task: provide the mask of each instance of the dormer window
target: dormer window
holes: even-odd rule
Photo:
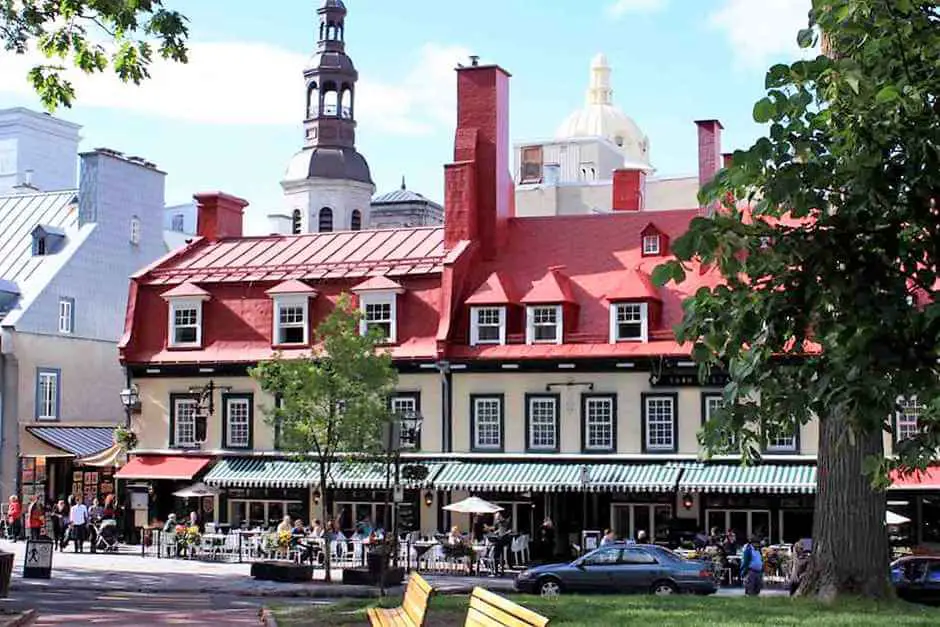
[[[645,342],[648,338],[648,303],[613,303],[610,307],[610,327],[611,343],[631,341]]]
[[[360,333],[364,335],[369,332],[375,330],[382,334],[385,343],[394,343],[398,342],[397,323],[397,313],[398,295],[404,294],[404,288],[393,280],[383,276],[375,276],[355,287],[352,291],[358,294],[361,314],[360,323]]]
[[[561,305],[537,305],[527,307],[527,329],[526,338],[527,344],[545,343],[556,344],[562,344],[562,331],[563,313]]]
[[[542,179],[543,155],[541,146],[521,148],[521,163],[520,182],[524,184],[531,183],[540,183]]]
[[[506,332],[506,308],[499,306],[492,306],[488,307],[471,307],[471,336],[470,341],[471,345],[486,344],[505,344]]]
[[[60,250],[65,240],[65,232],[60,228],[43,225],[37,225],[32,232],[32,254],[35,256],[41,256],[55,254]]]
[[[273,299],[273,318],[272,345],[284,345],[305,346],[309,344],[309,330],[310,326],[309,309],[310,298],[317,295],[316,290],[302,281],[292,279],[285,281],[265,292]]]
[[[169,303],[168,324],[168,346],[172,348],[198,348],[202,346],[202,315],[203,303],[209,299],[209,293],[192,283],[187,282],[173,288],[161,295]]]
[[[659,234],[648,234],[643,236],[642,241],[642,252],[643,256],[656,256],[660,255],[661,247],[661,239]]]

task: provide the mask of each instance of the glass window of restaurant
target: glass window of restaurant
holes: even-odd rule
[[[309,493],[307,489],[262,489],[230,489],[226,491],[228,520],[233,527],[252,528],[258,527],[267,528],[274,527],[280,523],[285,515],[290,516],[291,520],[301,519],[305,524],[309,524]]]
[[[637,535],[641,530],[646,532],[647,538],[654,542],[666,542],[669,538],[669,528],[673,515],[672,495],[668,494],[659,494],[643,495],[623,495],[619,498],[627,498],[632,502],[615,502],[611,504],[610,527],[619,539],[636,539]]]
[[[334,506],[333,510],[343,532],[348,535],[366,527],[372,529],[386,527],[385,504],[386,495],[384,490],[337,490],[333,497]],[[419,502],[420,495],[418,490],[406,489],[402,503],[398,503],[398,528],[400,532],[417,530],[420,526],[419,515]],[[390,516],[394,514],[390,495]],[[394,525],[394,521],[389,520],[390,524]]]

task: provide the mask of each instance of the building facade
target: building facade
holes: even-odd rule
[[[116,452],[113,448],[113,428],[124,420],[119,394],[126,380],[116,352],[126,308],[128,274],[164,254],[160,213],[163,206],[164,174],[145,161],[101,148],[87,153],[71,155],[71,180],[64,177],[69,165],[52,159],[53,172],[45,173],[42,161],[30,163],[26,158],[35,146],[60,141],[74,148],[78,128],[45,115],[20,111],[16,115],[28,120],[23,140],[16,145],[30,148],[26,156],[13,162],[35,166],[31,180],[37,184],[67,183],[65,189],[37,191],[33,185],[0,196],[0,414],[2,429],[0,456],[0,487],[5,495],[19,494],[26,499],[36,493],[49,500],[75,494],[89,498],[113,491]],[[36,138],[36,123],[54,127],[45,143]],[[65,148],[51,151],[65,161]]]

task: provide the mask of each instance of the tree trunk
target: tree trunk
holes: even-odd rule
[[[814,519],[812,556],[799,590],[799,595],[814,596],[830,601],[843,594],[877,598],[890,597],[893,593],[888,582],[889,566],[889,544],[885,526],[886,494],[872,490],[870,478],[864,472],[865,459],[883,456],[883,436],[880,431],[863,434],[853,433],[846,416],[835,414],[820,419],[817,490]]]
[[[323,523],[326,524],[331,518],[330,514],[332,510],[331,496],[327,486],[327,478],[326,464],[321,459],[320,466],[320,477],[319,488],[320,494],[323,504]],[[325,581],[328,583],[332,581],[331,572],[332,567],[331,558],[333,540],[332,535],[332,529],[329,527],[324,535],[326,539],[324,557]]]

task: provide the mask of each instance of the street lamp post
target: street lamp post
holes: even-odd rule
[[[134,411],[140,409],[140,402],[139,387],[135,384],[131,383],[120,392],[121,401],[125,411],[125,427],[130,430],[131,424],[131,417]]]
[[[394,560],[397,565],[398,547],[398,514],[397,499],[391,499],[392,481],[392,471],[394,467],[394,484],[396,491],[401,490],[401,473],[400,464],[402,451],[415,450],[418,446],[423,418],[419,412],[410,411],[395,414],[385,427],[386,463],[386,483],[384,513],[384,527],[387,539],[390,533]],[[384,565],[381,586],[384,593]]]

